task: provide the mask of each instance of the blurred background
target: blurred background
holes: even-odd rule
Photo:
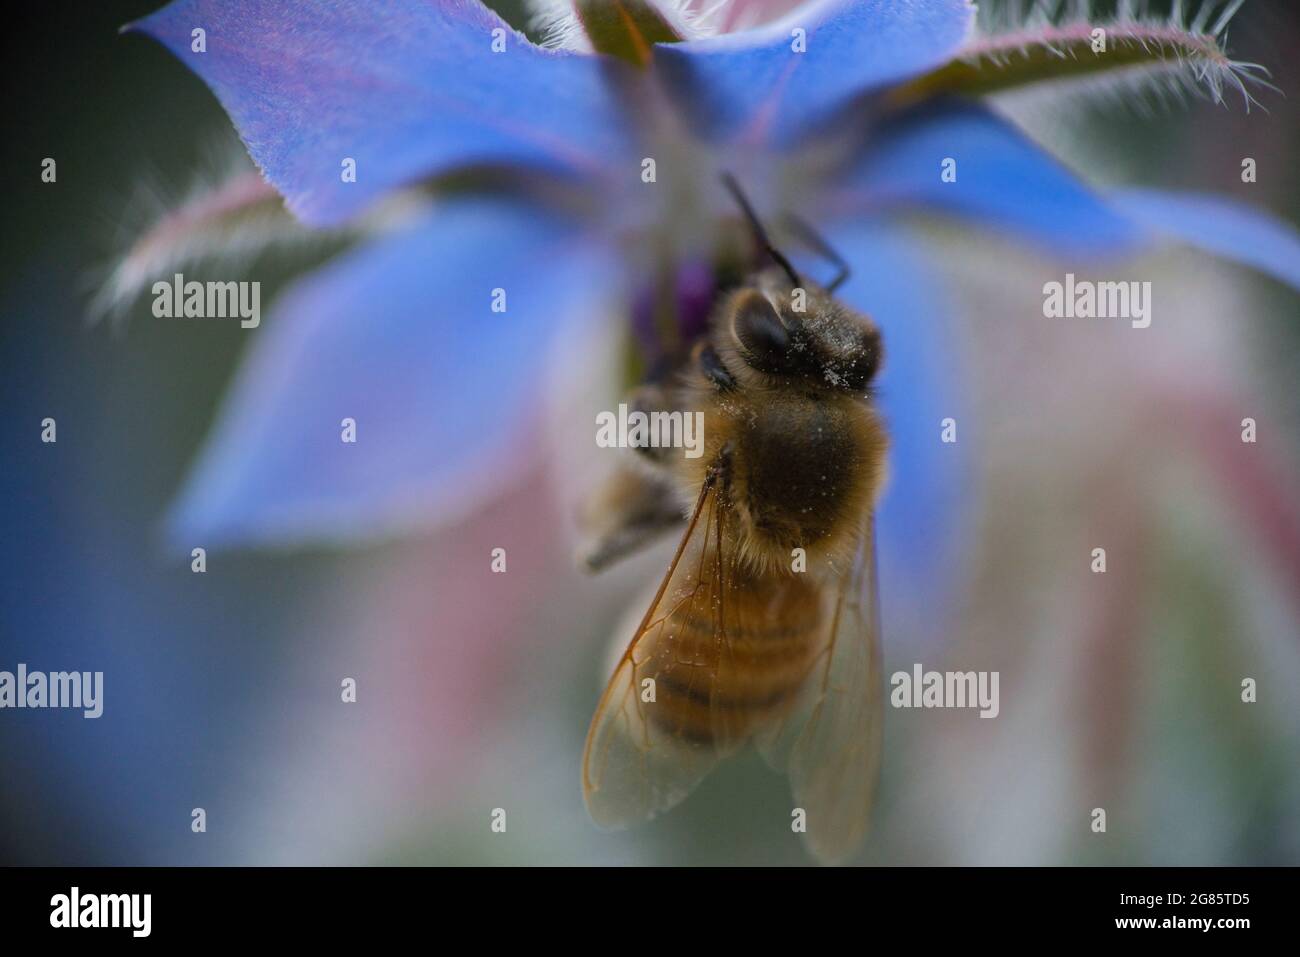
[[[583,738],[604,677],[608,639],[666,560],[662,548],[596,580],[573,571],[563,471],[541,460],[514,492],[451,529],[355,549],[214,552],[200,576],[159,530],[251,335],[236,324],[155,321],[146,295],[121,322],[87,322],[88,302],[121,246],[203,177],[242,160],[228,120],[204,85],[156,43],[116,31],[158,3],[52,4],[7,29],[4,254],[0,261],[0,449],[0,668],[105,671],[105,714],[93,722],[69,711],[0,711],[0,862],[15,864],[717,864],[808,863],[789,822],[787,785],[751,756],[724,765],[677,811],[631,834],[602,834],[588,822],[577,783]],[[953,627],[940,642],[887,634],[886,667],[999,670],[1002,715],[889,710],[880,808],[862,862],[886,864],[1300,864],[1300,399],[1300,317],[1294,293],[1237,268],[1173,249],[1143,265],[1164,295],[1149,335],[1113,335],[1098,326],[1020,323],[1007,335],[1007,315],[1041,315],[1041,281],[1005,282],[1007,274],[1059,278],[1060,269],[1011,244],[922,223],[942,251],[946,296],[961,314],[963,361],[986,423],[965,574],[952,593],[933,597]],[[1001,106],[1092,180],[1228,193],[1300,223],[1300,11],[1291,3],[1251,0],[1230,32],[1235,56],[1268,66],[1281,93],[1261,92],[1264,111],[1198,101],[1149,113],[1124,103],[1013,97]],[[254,260],[265,310],[283,284],[333,251],[327,243]],[[509,574],[488,580],[491,548],[508,546]],[[1089,552],[1104,542],[1109,574],[1091,575]],[[58,158],[58,184],[40,183],[40,160]],[[1260,442],[1242,446],[1239,421],[1256,418]],[[1241,157],[1258,159],[1258,183],[1240,182]],[[342,678],[358,680],[357,704],[339,704]],[[1107,808],[1107,834],[1089,831],[1091,808]],[[58,420],[58,443],[39,442],[42,418]],[[1258,681],[1258,703],[1240,702],[1244,677]],[[206,809],[207,833],[191,833],[191,809]],[[488,828],[496,807],[508,810],[507,834]],[[524,24],[517,4],[496,5],[513,23]]]

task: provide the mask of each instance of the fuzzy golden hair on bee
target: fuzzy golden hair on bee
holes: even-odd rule
[[[706,452],[698,461],[684,460],[678,472],[688,493],[697,495],[715,469],[721,507],[727,514],[722,533],[732,538],[728,552],[749,571],[761,575],[794,573],[793,550],[803,549],[808,573],[818,574],[839,568],[850,559],[856,544],[861,516],[873,508],[886,478],[887,433],[879,416],[868,404],[851,396],[820,396],[763,383],[704,400]]]
[[[715,762],[751,741],[773,766],[790,774],[793,798],[809,809],[809,846],[821,860],[840,860],[854,851],[864,837],[879,760],[881,707],[874,537],[874,510],[886,478],[887,430],[873,403],[871,386],[883,359],[882,337],[872,321],[834,297],[849,267],[805,226],[805,244],[841,268],[825,287],[805,279],[772,243],[733,178],[723,177],[745,217],[765,263],[742,277],[720,272],[719,291],[706,328],[690,348],[675,355],[670,375],[658,374],[634,392],[636,407],[699,416],[703,438],[691,456],[640,450],[657,477],[612,524],[595,556],[613,555],[648,536],[677,489],[677,501],[689,503],[678,549],[596,708],[584,753],[583,786],[588,808],[601,826],[618,827],[654,816],[682,799]]]

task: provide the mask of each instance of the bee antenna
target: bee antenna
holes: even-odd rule
[[[787,275],[793,286],[799,287],[804,284],[790,262],[782,253],[773,246],[761,222],[732,174],[724,171],[721,175],[722,182],[744,214],[756,241]]]
[[[801,218],[792,214],[786,214],[783,225],[800,236],[805,244],[837,268],[837,274],[825,287],[828,292],[833,293],[851,276],[851,267],[843,257],[809,224]]]

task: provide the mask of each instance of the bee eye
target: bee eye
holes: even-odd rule
[[[735,379],[711,344],[702,342],[695,347],[693,357],[700,371],[709,382],[720,391],[727,391],[736,387]]]
[[[783,367],[790,344],[790,335],[773,306],[763,295],[754,290],[745,294],[738,304],[733,321],[733,330],[748,363],[758,371],[776,373]]]

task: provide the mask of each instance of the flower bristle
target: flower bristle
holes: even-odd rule
[[[587,52],[591,52],[592,45],[574,8],[573,0],[527,0],[525,6],[530,11],[529,30],[540,38],[541,45],[548,48]],[[720,2],[702,10],[691,0],[647,0],[668,20],[680,35],[687,39],[710,35],[715,32],[714,24],[725,3]]]
[[[1239,92],[1246,109],[1260,105],[1251,88],[1277,89],[1267,81],[1268,71],[1258,64],[1235,60],[1228,53],[1227,35],[1230,24],[1246,0],[1176,0],[1167,12],[1160,12],[1151,4],[1142,2],[1098,3],[1093,0],[1011,0],[1005,3],[980,3],[975,36],[962,55],[963,62],[1010,70],[1039,50],[1064,60],[1080,61],[1082,53],[1091,56],[1091,34],[1096,27],[1104,30],[1108,51],[1137,54],[1134,59],[1107,69],[1095,69],[1081,62],[1078,72],[1066,68],[1047,80],[1078,85],[1078,92],[1116,98],[1141,108],[1143,97],[1163,103],[1199,96],[1224,104],[1229,90]]]

